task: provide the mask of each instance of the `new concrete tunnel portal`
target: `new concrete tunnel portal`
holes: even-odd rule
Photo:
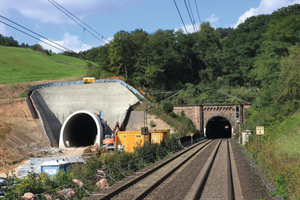
[[[206,138],[210,139],[223,138],[231,138],[232,134],[232,126],[228,119],[227,119],[223,117],[217,116],[212,118],[208,121],[208,122],[206,126]]]
[[[59,146],[60,148],[71,147],[76,147],[93,145],[98,144],[98,145],[102,144],[103,130],[100,119],[97,115],[87,110],[81,110],[71,114],[65,121],[61,128],[60,135]]]

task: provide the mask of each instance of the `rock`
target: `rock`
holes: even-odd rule
[[[52,196],[50,194],[46,194],[44,195],[46,199],[47,200],[52,200]]]
[[[105,188],[109,187],[109,185],[107,181],[108,180],[104,178],[102,179],[95,184],[98,186],[100,186],[100,190],[104,190]]]
[[[100,175],[106,177],[106,176],[105,172],[101,170],[97,170],[97,175]]]
[[[81,181],[77,179],[73,179],[72,182],[77,184],[79,187],[80,189],[83,185],[82,181]]]
[[[36,198],[34,194],[29,192],[25,193],[22,197],[21,195],[20,200],[36,200]]]
[[[74,190],[69,188],[67,188],[63,190],[60,190],[58,193],[59,196],[67,196],[65,197],[71,198],[75,197],[76,194]]]

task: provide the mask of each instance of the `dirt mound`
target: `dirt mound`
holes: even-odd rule
[[[33,119],[27,105],[26,97],[29,87],[40,84],[45,83],[71,80],[69,79],[60,79],[62,80],[39,81],[27,83],[0,85],[0,156],[0,166],[12,165],[21,161],[28,157],[38,157],[56,155],[60,153],[54,149],[50,148],[50,144],[44,132],[39,119]]]

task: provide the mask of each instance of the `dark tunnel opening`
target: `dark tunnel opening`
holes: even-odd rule
[[[89,115],[84,113],[80,113],[80,114],[75,115],[71,118],[65,126],[63,137],[63,141],[69,141],[69,147],[76,147],[93,145],[95,141],[97,134],[97,126],[93,118]]]
[[[223,138],[231,138],[232,133],[231,135],[232,128],[230,123],[226,118],[220,117],[214,117],[208,121],[206,128],[206,138],[210,139]]]

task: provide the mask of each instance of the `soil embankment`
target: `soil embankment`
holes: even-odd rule
[[[29,157],[38,157],[55,155],[59,154],[59,150],[50,148],[50,144],[43,130],[41,123],[39,119],[33,119],[27,105],[26,99],[26,95],[29,88],[31,86],[49,82],[62,81],[67,81],[68,79],[58,80],[39,81],[27,83],[9,84],[1,84],[0,87],[0,171],[9,170],[8,166],[18,163]]]

